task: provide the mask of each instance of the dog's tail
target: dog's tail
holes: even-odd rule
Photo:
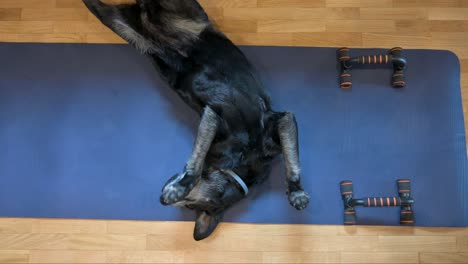
[[[175,59],[187,56],[194,44],[198,39],[200,34],[206,29],[212,26],[207,15],[197,1],[193,0],[137,0],[133,3],[114,5],[106,4],[98,0],[83,0],[88,9],[105,25],[141,52],[147,54],[156,55],[162,60],[168,64],[173,63]]]

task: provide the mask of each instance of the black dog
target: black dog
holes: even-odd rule
[[[245,56],[227,37],[215,28],[201,6],[194,0],[138,0],[131,4],[108,5],[98,0],[83,0],[87,7],[104,24],[144,54],[150,57],[161,74],[182,99],[202,116],[192,154],[185,166],[183,173],[173,176],[164,186],[160,200],[163,205],[172,205],[185,206],[196,211],[197,218],[194,233],[195,240],[204,239],[212,233],[221,219],[224,211],[247,195],[248,189],[253,184],[262,182],[269,174],[272,160],[278,155],[282,153],[285,159],[287,180],[287,192],[290,204],[300,211],[308,205],[309,197],[301,185],[298,146],[298,132],[294,114],[286,112],[275,112],[272,108],[270,99]]]

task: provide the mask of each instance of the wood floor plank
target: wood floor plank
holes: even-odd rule
[[[458,7],[463,7],[463,2],[466,0],[393,0],[393,6],[398,8],[417,7],[441,7],[445,8]]]
[[[418,236],[468,236],[468,228],[445,228],[441,227],[427,228],[418,227],[414,229],[414,234]],[[461,65],[463,70],[464,66],[462,65]],[[465,74],[462,75],[466,76]]]
[[[3,8],[54,8],[55,6],[55,0],[3,0],[1,1],[0,2],[0,6]]]
[[[88,22],[90,21],[53,21],[53,33],[70,33],[74,34],[85,33],[97,33],[114,34],[109,28],[105,27],[102,23],[94,21]]]
[[[198,242],[194,241],[192,236],[192,232],[178,235],[171,236],[165,235],[147,235],[147,250],[154,251],[217,251],[215,250],[224,251],[243,251],[241,250],[230,250],[229,247],[226,247],[226,241],[223,235],[218,235],[220,230],[216,230],[216,231],[213,235],[206,239]]]
[[[56,8],[85,8],[85,7],[82,0],[56,0]]]
[[[468,8],[429,8],[428,11],[428,19],[431,20],[467,20],[468,18]]]
[[[256,9],[248,8],[224,8],[224,19],[241,20],[259,20],[257,21],[266,20],[310,20],[321,19],[326,17],[326,12],[324,8],[254,8]]]
[[[258,28],[258,21],[254,20],[223,20],[218,23],[220,30],[221,30],[226,33],[256,33]]]
[[[366,252],[362,253],[352,252],[342,252],[340,255],[341,259],[341,263],[354,263],[358,264],[369,263],[375,264],[380,263],[386,263],[390,264],[403,263],[401,264],[410,263],[419,263],[419,254],[416,252],[403,253],[395,252]]]
[[[451,20],[447,21],[439,20],[435,20],[433,21],[429,21],[430,28],[428,29],[432,32],[467,32],[468,30],[468,20]]]
[[[325,32],[325,21],[321,20],[262,20],[258,22],[258,32],[263,33],[284,33],[305,32]]]
[[[326,8],[326,17],[327,21],[336,21],[345,22],[342,20],[353,20],[360,19],[360,9],[356,7],[334,7],[332,8]]]
[[[378,236],[378,242],[374,248],[376,251],[385,252],[410,252],[414,251],[419,252],[423,251],[428,252],[457,252],[457,237],[453,236]]]
[[[30,233],[26,234],[0,234],[0,250],[31,250],[35,249],[52,250],[62,250],[67,249],[69,237],[63,234],[33,234]]]
[[[213,7],[232,8],[253,8],[257,6],[257,1],[259,0],[199,0],[200,4],[205,8]]]
[[[378,226],[380,227],[372,226],[342,226],[338,228],[338,234],[341,235],[364,236],[380,236],[391,235],[395,236],[398,235],[409,236],[415,234],[415,229],[412,227],[388,226]]]
[[[258,0],[258,7],[263,8],[287,8],[291,7],[298,8],[316,8],[325,7],[325,0]]]
[[[460,61],[461,71],[464,76],[466,72],[467,74],[468,72],[468,59],[461,59]],[[466,235],[468,235],[467,233]]]
[[[363,44],[362,34],[353,32],[354,33],[346,32],[320,32],[318,33],[293,33],[293,44],[297,46],[317,46],[321,47],[326,46],[343,47],[341,46],[351,47],[355,47],[362,46]]]
[[[431,46],[433,44],[431,36],[429,33],[420,33],[422,32],[415,33],[406,32],[384,33],[372,33],[366,32],[362,34],[362,41],[363,45],[367,46],[388,48],[398,46],[404,47],[408,49],[414,48],[427,47]],[[438,44],[443,45],[445,44],[442,41]]]
[[[45,219],[41,219],[36,224],[33,232],[38,233],[49,233],[62,234],[60,233],[69,234],[103,234],[107,232],[107,221],[85,220],[63,220]]]
[[[194,230],[194,223],[190,222],[160,222],[138,221],[108,221],[107,226],[107,230],[108,234],[153,234],[158,235],[183,234],[187,234]]]
[[[6,250],[0,249],[0,263],[10,264],[23,263],[29,263],[29,255],[30,255],[29,251],[25,250]]]
[[[17,21],[21,19],[21,10],[23,9],[17,8],[0,8],[0,21]]]
[[[146,235],[127,235],[93,234],[74,234],[69,236],[69,246],[66,248],[73,250],[146,250]]]
[[[459,236],[458,238],[457,236],[457,241],[458,251],[461,252],[468,253],[468,236]]]
[[[53,33],[53,23],[50,21],[0,21],[0,33],[11,33],[20,34],[24,33],[41,34],[48,34]]]
[[[54,43],[81,43],[86,41],[85,35],[81,34],[59,33],[52,33],[50,34],[17,34],[16,37],[16,41],[19,42],[33,42]]]
[[[239,33],[227,33],[226,35],[234,42],[238,45],[261,45],[282,46],[293,46],[293,40],[292,33]]]
[[[373,0],[326,0],[326,7],[357,7],[378,8],[388,8],[392,7],[392,0],[377,0],[379,1]]]
[[[428,15],[427,13],[427,9],[423,8],[360,8],[360,19],[373,20],[381,19],[384,20],[405,20],[422,19],[426,19]]]
[[[4,218],[0,218],[0,234],[16,234],[31,233],[33,229],[33,225],[38,221],[34,219],[24,219]]]
[[[343,20],[345,21],[337,20],[333,20],[326,23],[326,31],[329,32],[396,32],[396,26],[395,21],[391,20],[368,20],[370,21],[362,20]]]
[[[467,263],[468,261],[468,253],[434,253],[424,252],[420,254],[420,263],[438,263],[442,264],[451,263]]]
[[[442,45],[461,46],[468,47],[468,32],[432,32],[431,34],[432,40],[431,44],[436,45]]]
[[[235,264],[242,263],[261,263],[264,261],[262,252],[238,252],[216,251],[200,251],[185,251],[183,256],[183,262],[186,263],[231,263]]]
[[[2,42],[18,42],[17,34],[15,33],[0,33],[0,38]]]
[[[425,20],[395,20],[394,23],[395,21],[396,32],[407,33],[411,33],[415,32],[422,33],[429,33],[431,30],[431,26],[429,21]]]
[[[48,8],[50,9],[44,8],[23,8],[22,11],[21,20],[26,21],[88,21],[88,10],[81,8]]]
[[[337,252],[263,252],[263,263],[283,263],[287,264],[292,263],[315,263],[319,264],[326,263],[340,263],[340,254]]]
[[[48,264],[57,263],[76,263],[78,264],[83,263],[98,264],[103,263],[107,263],[107,256],[105,251],[80,251],[58,250],[32,250],[30,254],[30,263],[44,263]]]
[[[223,235],[232,236],[230,237],[239,236],[247,236],[252,234],[252,230],[255,229],[255,234],[259,236],[318,236],[337,235],[340,227],[336,226],[320,225],[292,225],[270,224],[266,225],[246,224],[220,223],[219,227],[220,231]]]
[[[107,251],[107,263],[126,263],[130,264],[139,263],[184,263],[184,251],[148,251],[150,250],[142,251],[127,251]]]
[[[377,242],[377,237],[343,236],[255,236],[252,235],[243,237],[246,239],[240,240],[234,239],[231,237],[225,236],[224,243],[224,248],[230,251],[252,251],[275,252],[331,252],[340,251],[363,252],[370,251]]]

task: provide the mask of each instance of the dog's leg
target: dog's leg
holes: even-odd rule
[[[302,210],[306,208],[309,202],[309,196],[303,189],[301,185],[301,176],[299,159],[298,138],[298,134],[297,123],[294,114],[290,113],[286,113],[279,121],[278,126],[278,131],[286,167],[287,183],[287,192],[290,204],[298,210]]]
[[[211,108],[207,106],[204,111],[198,130],[197,136],[191,156],[188,161],[186,165],[185,170],[188,174],[196,176],[200,175],[203,169],[203,165],[207,154],[210,148],[217,131],[219,123],[219,117]]]
[[[185,198],[186,195],[190,192],[199,176],[201,175],[205,158],[210,148],[217,131],[219,123],[219,117],[211,108],[206,106],[202,116],[197,135],[191,156],[186,164],[183,174],[176,175],[167,182],[163,189],[163,193],[160,199],[161,203],[165,205],[173,204],[178,202]]]

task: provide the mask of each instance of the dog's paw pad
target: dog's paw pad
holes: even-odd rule
[[[165,205],[169,205],[174,204],[184,199],[193,187],[194,183],[194,177],[184,174],[176,175],[171,178],[166,184],[163,189],[160,199],[161,204]]]
[[[160,198],[161,203],[164,205],[170,205],[178,202],[184,199],[185,197],[188,193],[191,188],[191,185],[185,187],[179,184],[172,184],[174,185],[166,186],[164,189],[162,194]]]
[[[307,206],[309,203],[309,196],[306,192],[301,190],[302,191],[296,191],[289,194],[289,201],[292,206],[298,210],[304,210]]]

